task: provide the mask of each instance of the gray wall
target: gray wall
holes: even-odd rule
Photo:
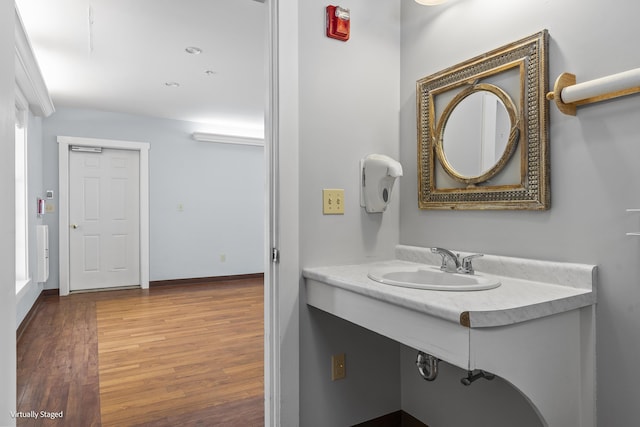
[[[577,117],[564,116],[552,104],[550,122],[552,208],[545,212],[420,211],[417,207],[415,80],[482,53],[547,28],[550,34],[550,86],[561,72],[574,72],[580,82],[627,70],[640,66],[633,41],[637,39],[637,17],[640,12],[640,4],[626,1],[608,3],[572,0],[556,1],[523,0],[515,2],[488,2],[484,0],[460,0],[436,7],[421,7],[410,1],[402,1],[402,45],[400,149],[405,175],[401,187],[400,242],[408,245],[449,247],[468,251],[599,265],[599,279],[597,315],[598,426],[635,425],[640,417],[637,386],[640,375],[635,365],[640,349],[640,285],[640,240],[625,236],[626,232],[640,230],[640,217],[624,210],[640,206],[640,143],[640,98],[636,95],[617,100],[579,108]],[[534,425],[529,410],[521,407],[519,394],[506,384],[480,385],[491,396],[492,404],[448,382],[458,382],[461,372],[429,384],[402,376],[403,408],[434,426],[468,425],[489,408],[496,416],[479,425],[514,426],[513,417],[500,415],[499,407],[517,405],[515,416],[519,425]],[[445,415],[463,406],[467,416],[456,415],[457,424],[448,422]],[[440,395],[438,400],[413,401],[409,395]],[[402,371],[412,375],[407,367],[413,361],[403,361]]]
[[[58,249],[58,145],[56,139],[58,135],[150,142],[150,280],[160,280],[258,273],[264,270],[264,149],[259,147],[197,142],[191,138],[191,132],[203,130],[203,124],[84,109],[59,108],[54,114],[43,121],[44,159],[44,186],[54,190],[56,212],[44,218],[50,228],[51,256],[51,276],[45,288],[59,288]]]
[[[0,152],[0,192],[4,199],[0,206],[0,344],[0,426],[15,426],[15,420],[11,416],[11,411],[15,411],[16,393],[16,354],[15,350],[16,336],[15,254],[15,149],[14,131],[15,115],[14,96],[15,80],[13,59],[15,54],[14,37],[14,2],[4,1],[0,3],[0,74]]]
[[[394,193],[391,205],[385,214],[367,214],[359,206],[359,160],[369,153],[379,153],[398,158],[398,117],[400,57],[399,2],[355,0],[340,5],[351,9],[351,39],[346,43],[324,37],[324,14],[327,3],[314,0],[300,3],[299,74],[300,102],[300,264],[305,266],[353,263],[392,257],[394,245],[398,242],[398,193]],[[394,411],[400,408],[398,357],[399,347],[397,343],[306,306],[303,286],[301,286],[300,309],[300,426],[350,425]],[[345,216],[323,216],[322,211],[322,188],[343,188],[345,192]],[[330,378],[330,356],[345,351],[347,362],[347,379],[333,382]]]

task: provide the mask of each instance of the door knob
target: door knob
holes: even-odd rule
[[[77,229],[79,226],[77,224],[73,224],[70,226],[74,229]]]

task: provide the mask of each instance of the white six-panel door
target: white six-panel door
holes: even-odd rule
[[[69,287],[71,291],[140,285],[140,253],[139,160],[140,152],[134,150],[102,149],[101,152],[81,151],[70,151],[69,157]]]

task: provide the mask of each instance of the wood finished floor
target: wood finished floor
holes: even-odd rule
[[[17,426],[115,426],[264,426],[263,337],[263,279],[247,279],[198,285],[153,287],[150,291],[128,290],[75,294],[67,297],[47,296],[17,344],[17,375],[18,411],[64,411],[64,418],[57,420],[17,418]]]

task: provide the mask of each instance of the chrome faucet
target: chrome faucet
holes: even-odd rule
[[[431,253],[439,254],[442,258],[442,263],[440,269],[443,271],[451,273],[474,274],[474,271],[472,263],[472,259],[483,256],[483,254],[475,254],[464,257],[461,260],[459,254],[455,254],[447,249],[436,247],[431,248]]]
[[[482,254],[473,254],[462,258],[461,263],[461,265],[458,270],[459,273],[468,274],[474,274],[474,271],[472,263],[472,259],[476,258],[481,257],[484,255]]]
[[[430,248],[432,253],[439,254],[442,258],[442,263],[440,269],[443,271],[451,273],[456,273],[461,266],[459,256],[450,251],[446,249],[437,247]]]

